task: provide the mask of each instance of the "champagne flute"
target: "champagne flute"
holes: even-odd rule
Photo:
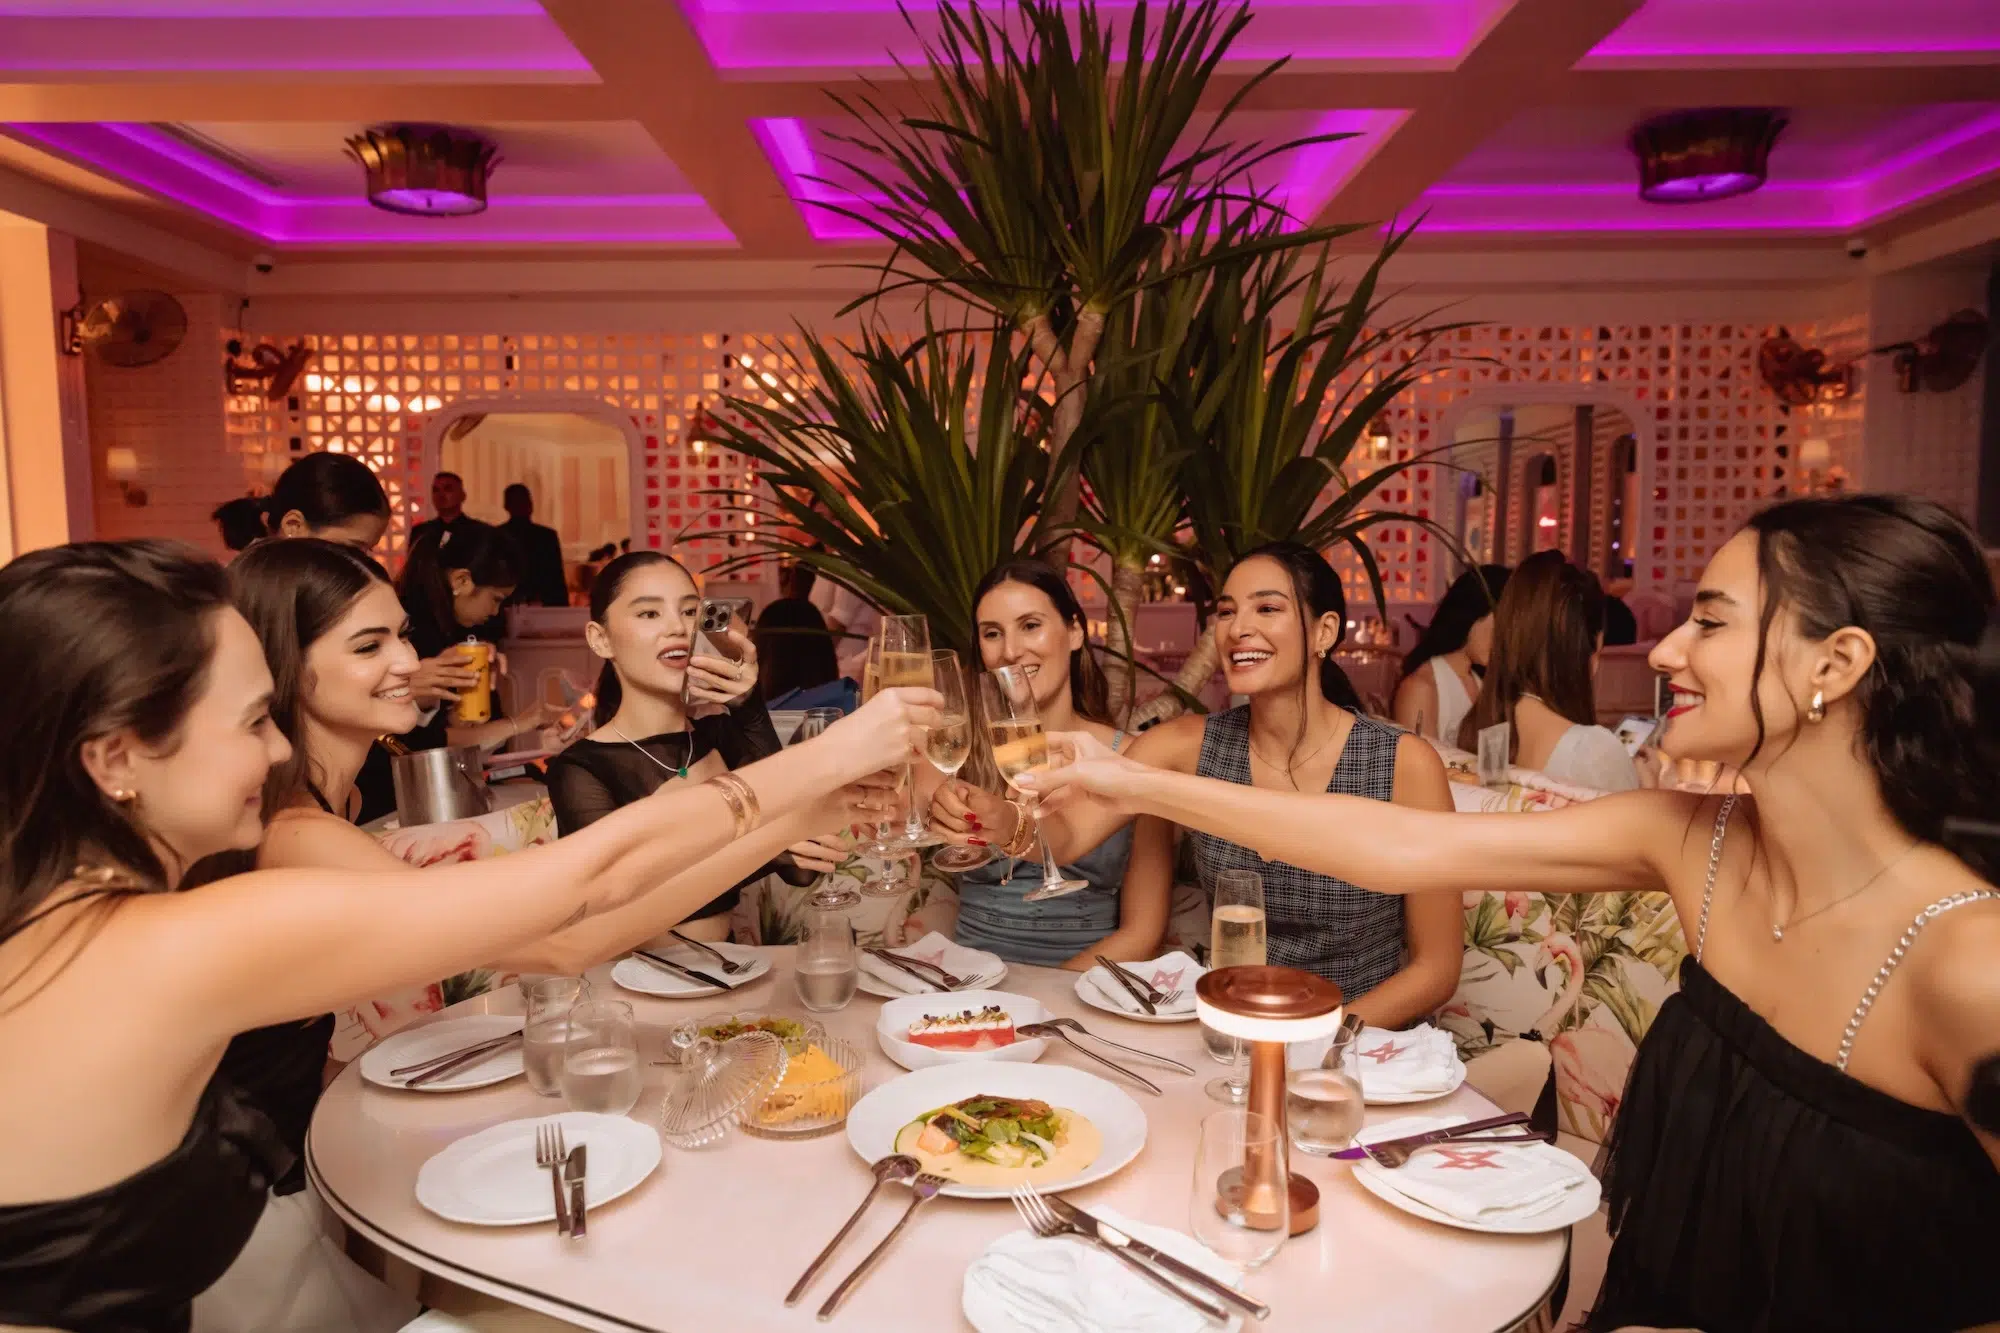
[[[1037,794],[1020,788],[1018,780],[1025,773],[1045,771],[1049,766],[1048,740],[1038,713],[1029,677],[1020,668],[1004,667],[981,675],[981,701],[994,760],[1004,779],[1020,794],[1035,824],[1043,862],[1043,884],[1025,895],[1026,901],[1039,901],[1076,892],[1089,887],[1087,880],[1064,878],[1040,829],[1040,809]]]
[[[969,757],[971,742],[970,710],[962,670],[956,654],[949,651],[933,652],[934,686],[944,697],[941,723],[928,733],[927,754],[932,764],[949,780],[958,773]],[[948,873],[961,873],[990,863],[995,858],[989,849],[962,844],[943,848],[933,858],[933,865]]]
[[[807,903],[808,907],[825,910],[848,908],[860,903],[861,895],[850,885],[842,881],[835,870],[820,876]],[[835,708],[809,709],[789,744],[798,745],[821,735],[844,716],[842,710]]]
[[[1264,966],[1267,962],[1267,928],[1262,878],[1257,872],[1229,868],[1216,874],[1211,919],[1210,970],[1236,966]],[[1248,1048],[1242,1040],[1210,1033],[1208,1037],[1229,1043],[1232,1071],[1226,1078],[1213,1079],[1204,1088],[1211,1100],[1241,1106],[1247,1098]]]
[[[877,637],[870,643],[870,665],[873,669],[875,690],[905,687],[932,687],[932,661],[927,620],[923,615],[884,616]],[[868,850],[880,854],[933,845],[943,840],[923,829],[919,813],[912,831],[908,818],[900,827],[887,820],[878,825],[877,836]],[[898,795],[911,795],[914,784],[914,761],[903,764]]]

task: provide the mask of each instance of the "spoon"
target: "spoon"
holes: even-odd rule
[[[912,1180],[921,1170],[921,1164],[915,1157],[903,1154],[892,1154],[876,1161],[871,1166],[875,1181],[864,1199],[840,1230],[812,1262],[787,1295],[784,1304],[789,1307],[797,1303],[812,1280],[826,1264],[840,1243],[851,1231],[861,1218],[884,1183]]]

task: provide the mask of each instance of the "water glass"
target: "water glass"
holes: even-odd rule
[[[836,708],[809,708],[788,744],[797,745],[821,735],[844,716],[843,710]]]
[[[1287,1119],[1293,1145],[1308,1154],[1329,1156],[1350,1147],[1363,1121],[1365,1110],[1359,1054],[1359,1027],[1343,1028],[1334,1038],[1319,1066],[1288,1071]]]
[[[631,1004],[621,1001],[584,1001],[570,1011],[561,1070],[561,1089],[572,1111],[625,1115],[637,1103],[641,1089],[641,1070]]]
[[[524,1005],[523,1059],[526,1082],[537,1095],[560,1096],[559,1076],[563,1052],[568,1037],[570,1009],[589,996],[588,983],[580,976],[543,976],[520,979]]]
[[[844,910],[810,906],[805,916],[795,958],[795,987],[800,1002],[811,1012],[829,1012],[845,1008],[855,993],[859,975],[859,957],[853,925]]]
[[[1289,1214],[1287,1150],[1271,1117],[1241,1108],[1212,1112],[1200,1123],[1190,1201],[1190,1229],[1195,1238],[1228,1262],[1246,1270],[1260,1266],[1276,1253],[1288,1236]]]

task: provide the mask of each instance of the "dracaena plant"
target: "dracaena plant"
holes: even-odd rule
[[[936,645],[966,653],[975,651],[972,591],[989,568],[1025,550],[1051,481],[1045,451],[1050,405],[1022,387],[1030,372],[1026,355],[999,330],[984,335],[940,330],[926,319],[925,332],[911,344],[872,328],[850,343],[829,343],[805,331],[788,368],[792,394],[726,397],[709,430],[718,442],[762,463],[760,488],[722,492],[726,509],[757,516],[757,549],[723,560],[716,568],[725,573],[774,556],[793,558],[892,612],[927,616]]]

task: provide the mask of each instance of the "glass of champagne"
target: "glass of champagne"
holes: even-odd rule
[[[1040,901],[1089,888],[1088,880],[1065,878],[1040,830],[1038,797],[1033,791],[1022,791],[1017,780],[1026,773],[1045,771],[1050,765],[1048,741],[1038,714],[1029,676],[1020,668],[1004,667],[981,675],[981,703],[995,764],[1010,787],[1018,791],[1036,824],[1043,865],[1043,885],[1025,894],[1026,901]]]
[[[1288,1072],[1287,1119],[1293,1145],[1303,1152],[1328,1157],[1349,1147],[1363,1122],[1365,1110],[1359,1052],[1359,1026],[1343,1026],[1318,1066]]]
[[[569,1030],[569,1014],[574,1005],[589,998],[589,986],[581,976],[543,976],[521,983],[524,1007],[523,1056],[525,1077],[530,1089],[540,1096],[560,1096],[559,1075]]]
[[[863,898],[847,881],[839,877],[837,871],[820,875],[808,902],[809,906],[819,908],[847,908],[858,904]],[[835,708],[815,708],[807,711],[790,744],[797,745],[821,735],[844,716],[842,710]]]
[[[585,1001],[570,1010],[568,1039],[564,1049],[561,1076],[562,1091],[571,1110],[618,1115],[627,1114],[637,1102],[641,1091],[641,1073],[631,1004],[621,1001]]]
[[[927,756],[948,781],[955,777],[969,757],[971,745],[971,723],[969,703],[961,667],[956,654],[947,650],[933,653],[934,686],[944,697],[942,722],[928,733]],[[993,853],[986,848],[960,844],[943,848],[933,856],[933,865],[948,873],[962,873],[987,864],[993,860]]]
[[[1261,966],[1267,963],[1267,931],[1262,876],[1252,870],[1228,869],[1216,874],[1211,919],[1211,970],[1235,966]],[[1248,1070],[1248,1047],[1238,1039],[1209,1034],[1211,1039],[1227,1043],[1232,1071],[1227,1077],[1209,1081],[1204,1090],[1212,1100],[1240,1106],[1247,1098]]]
[[[808,904],[795,957],[794,985],[800,1002],[810,1011],[827,1012],[842,1009],[851,1001],[858,982],[859,968],[855,934],[850,918],[842,907],[823,907],[815,900]]]
[[[876,640],[871,641],[870,652],[876,690],[907,687],[933,687],[932,660],[927,619],[920,615],[884,617]],[[903,824],[886,821],[878,826],[877,837],[868,850],[884,853],[935,845],[943,840],[923,827],[921,812],[914,808],[914,763],[903,765],[898,794],[912,802]]]

